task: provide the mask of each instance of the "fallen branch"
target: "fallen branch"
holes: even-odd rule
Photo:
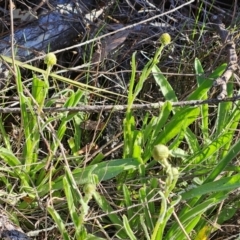
[[[86,105],[81,105],[83,106],[65,108],[67,107],[47,107],[42,109],[43,113],[66,112],[91,112],[89,113],[95,112],[99,113],[101,111],[108,112],[125,111],[128,107],[128,105],[96,105],[92,106]],[[197,100],[174,102],[171,103],[173,107],[195,106],[197,106],[205,104],[211,104],[215,105],[220,103],[223,102],[234,102],[238,100],[240,100],[240,95],[235,96],[227,98],[217,99]],[[132,110],[136,110],[139,109],[145,111],[162,108],[161,107],[167,102],[156,102],[158,103],[140,104],[133,104],[132,106]],[[0,108],[0,113],[20,113],[22,109],[18,108],[8,108],[4,107],[6,108]],[[36,111],[37,113],[37,108]]]
[[[236,52],[235,45],[232,34],[227,30],[226,31],[225,26],[222,21],[223,16],[222,15],[218,15],[218,16],[214,15],[211,20],[213,26],[217,32],[220,36],[222,42],[225,46],[226,52],[227,50],[228,60],[228,64],[226,69],[222,76],[216,79],[213,84],[214,87],[219,86],[221,86],[221,91],[217,98],[220,99],[224,99],[227,95],[227,84],[229,80],[232,76],[234,72],[238,69],[238,62],[237,64],[238,58]]]

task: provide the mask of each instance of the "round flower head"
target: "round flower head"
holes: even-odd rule
[[[170,44],[171,40],[171,36],[167,33],[163,33],[160,37],[159,41],[160,39],[160,41],[163,45],[167,45]]]
[[[52,66],[56,64],[57,60],[56,55],[53,53],[49,53],[45,56],[44,61],[44,63],[48,65],[48,66]]]
[[[166,147],[166,146],[162,144],[157,144],[159,145],[154,146],[152,154],[154,159],[157,161],[161,161],[167,159],[169,157],[170,153],[168,147]]]
[[[178,177],[179,176],[179,172],[177,168],[173,167],[172,169],[172,173],[174,177]]]
[[[84,193],[88,195],[92,195],[95,191],[96,189],[96,185],[94,184],[89,183],[85,185],[83,191],[84,189]]]

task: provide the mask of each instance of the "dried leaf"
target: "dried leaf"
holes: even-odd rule
[[[105,123],[103,122],[94,121],[90,120],[88,120],[86,121],[82,123],[81,123],[80,127],[85,130],[97,130],[99,131],[103,129],[105,125]]]

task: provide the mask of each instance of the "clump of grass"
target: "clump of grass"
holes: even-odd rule
[[[52,67],[56,62],[56,58],[50,54],[45,61],[48,69],[45,70],[15,61],[16,66],[21,66],[33,72],[32,89],[28,90],[25,85],[19,69],[17,67],[17,93],[19,97],[21,112],[21,120],[17,150],[13,149],[11,136],[7,134],[4,124],[0,121],[0,130],[2,137],[0,156],[3,165],[2,169],[1,182],[4,187],[2,197],[8,211],[16,223],[20,215],[16,216],[9,210],[13,207],[23,214],[27,221],[22,225],[27,231],[34,230],[36,222],[43,231],[54,226],[58,229],[59,238],[66,239],[172,239],[195,239],[206,238],[215,230],[217,225],[226,221],[226,214],[231,208],[233,216],[239,204],[238,198],[232,203],[229,195],[239,187],[239,169],[233,163],[239,153],[240,142],[236,137],[239,120],[239,102],[221,102],[213,112],[210,105],[173,107],[172,102],[179,102],[177,91],[161,71],[161,61],[171,40],[170,35],[165,33],[160,37],[161,45],[157,47],[152,59],[148,60],[141,71],[137,70],[136,51],[131,57],[131,76],[127,95],[128,107],[123,124],[124,147],[121,159],[106,160],[101,152],[92,161],[86,163],[83,155],[78,154],[78,149],[83,145],[81,123],[89,116],[84,113],[63,113],[48,115],[43,112],[44,107],[54,106],[55,102],[48,99],[51,79],[69,84],[69,89],[65,89],[60,93],[65,99],[63,106],[67,108],[88,103],[89,92],[115,93],[100,88],[81,83],[52,72]],[[194,52],[188,67],[194,69],[196,76],[196,88],[184,95],[187,100],[203,100],[208,98],[208,93],[212,86],[212,79],[219,77],[227,65],[217,67],[206,77],[202,63],[206,56],[197,59]],[[152,74],[155,87],[163,95],[165,103],[154,116],[150,111],[144,113],[140,124],[132,107],[142,91],[144,85]],[[167,154],[160,152],[161,160],[159,166],[159,154],[154,152],[164,145],[168,146]],[[228,83],[228,96],[234,95],[233,83]],[[180,57],[185,60],[188,56],[185,49]],[[37,219],[32,219],[36,212],[40,213]],[[193,38],[197,32],[196,28],[192,35]],[[12,62],[6,56],[5,61]],[[222,214],[216,214],[220,208]]]

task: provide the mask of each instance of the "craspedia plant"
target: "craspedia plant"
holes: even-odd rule
[[[160,41],[163,45],[167,45],[170,44],[171,40],[171,36],[167,33],[163,33],[160,37],[159,41],[160,39]]]
[[[53,53],[48,53],[44,59],[44,63],[48,65],[48,66],[52,66],[56,64],[57,63],[57,59],[55,54]]]
[[[157,161],[161,161],[160,162],[168,158],[170,154],[168,147],[166,147],[166,146],[162,144],[157,144],[159,145],[154,146],[152,154],[153,158]]]
[[[96,190],[96,185],[91,183],[89,183],[85,185],[83,190],[85,194],[85,195],[92,196],[92,195]]]

